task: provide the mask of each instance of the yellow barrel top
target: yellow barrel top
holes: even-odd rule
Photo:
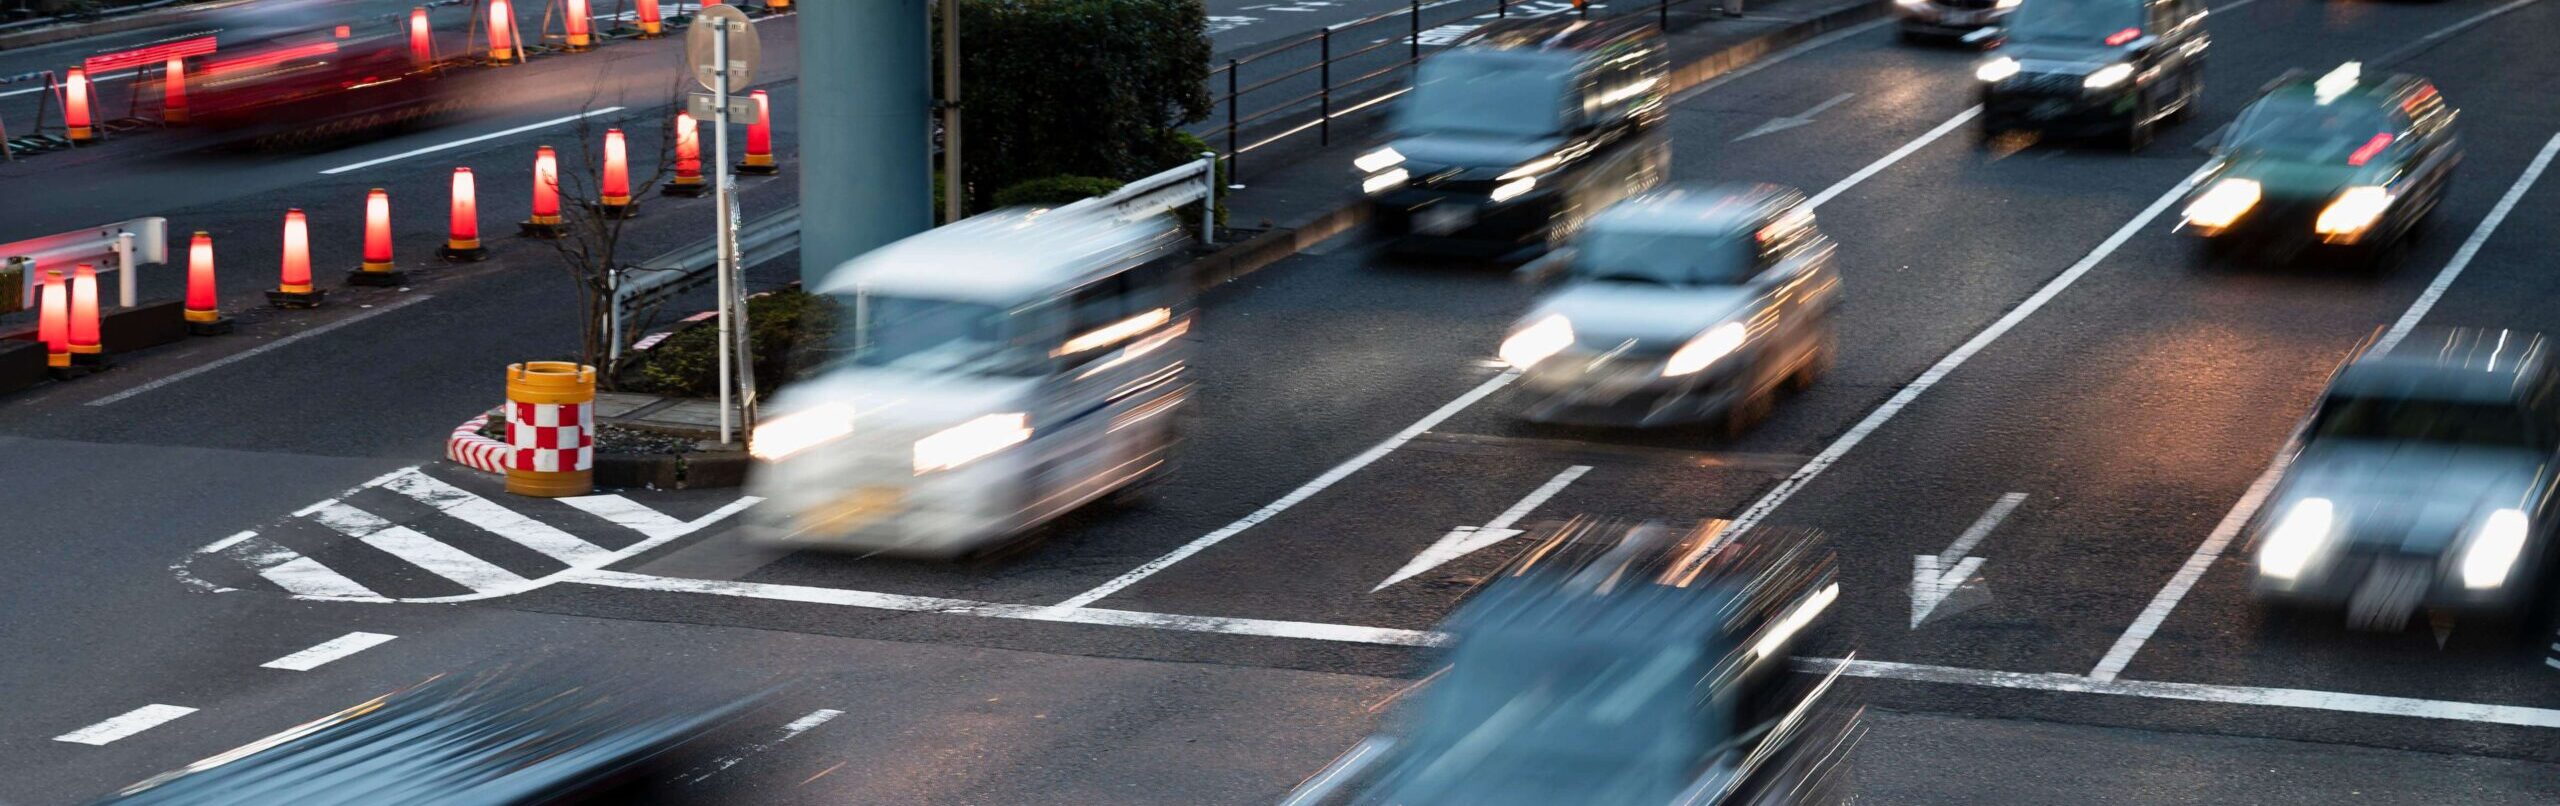
[[[507,398],[513,402],[544,404],[590,403],[595,397],[596,371],[593,367],[562,361],[535,361],[509,365],[507,372]]]

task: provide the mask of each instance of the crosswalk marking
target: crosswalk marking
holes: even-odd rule
[[[559,499],[564,503],[614,523],[636,530],[654,540],[664,540],[688,534],[727,517],[759,500],[754,498],[743,498],[692,521],[682,521],[618,495],[610,494]]]
[[[241,563],[271,583],[295,595],[347,599],[381,599],[376,592],[298,553],[260,537],[256,531],[243,531],[200,550],[200,554],[220,554]]]
[[[389,476],[380,486],[384,489],[403,494],[459,519],[566,564],[577,566],[608,561],[613,552],[429,476],[414,467]]]
[[[397,526],[358,538],[362,542],[393,555],[422,569],[455,582],[476,592],[524,585],[528,580],[494,564],[408,528]]]

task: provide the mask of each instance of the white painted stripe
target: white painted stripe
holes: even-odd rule
[[[1669,102],[1677,104],[1727,83],[1802,54],[1837,42],[1893,22],[1889,17],[1859,24],[1811,39],[1768,57],[1723,74],[1682,91],[1672,97]]]
[[[2093,680],[2111,680],[2121,673],[2198,580],[2206,573],[2271,492],[2296,449],[2289,443],[2265,472],[2251,486],[2089,674]],[[2371,349],[2386,350],[2410,333],[2444,294],[2560,152],[2560,134],[2555,134],[2546,144],[2420,296],[2411,305]]]
[[[751,744],[738,753],[719,758],[708,765],[708,769],[679,779],[698,783],[726,770],[750,756],[770,749],[843,715],[845,711],[834,709],[819,709],[782,726],[779,736],[770,741]]]
[[[2081,259],[1990,325],[1941,359],[1839,437],[1790,476],[1771,489],[1736,518],[1725,534],[1735,536],[1753,527],[1915,400],[1975,355],[2041,309],[2178,201],[2206,170],[2200,165]]]
[[[455,518],[568,565],[590,567],[609,562],[612,552],[567,532],[536,520],[428,475],[417,468],[409,468],[389,476],[379,486],[383,489],[402,494]]]
[[[115,73],[92,77],[90,81],[94,84],[102,84],[107,82],[125,80],[133,78],[139,71],[129,71],[121,73]],[[45,91],[46,87],[40,84],[32,87],[15,90],[0,92],[0,98],[5,98]]]
[[[2496,7],[2432,32],[2373,61],[2377,65],[2391,65],[2433,46],[2443,39],[2493,18],[2535,3],[2540,0],[2514,0],[2506,4]]]
[[[208,372],[359,322],[433,298],[428,294],[412,294],[342,318],[272,340],[256,347],[195,366],[125,390],[90,401],[88,406],[106,406]]]
[[[272,566],[258,569],[259,575],[290,593],[299,596],[335,599],[364,599],[388,601],[377,593],[309,558],[297,556]]]
[[[54,737],[54,741],[103,746],[195,712],[194,708],[161,704],[152,704],[66,734]]]
[[[1816,208],[1939,139],[1977,117],[1983,110],[1983,106],[1975,105],[1964,110],[1912,140],[1810,198],[1805,205],[1810,208]]]
[[[301,671],[307,671],[393,640],[394,635],[357,631],[262,664],[261,668]]]
[[[2300,689],[2141,681],[2110,681],[2057,673],[2024,673],[1875,661],[1798,658],[1797,668],[1814,671],[1841,669],[1850,676],[1999,688],[2124,696],[2225,704],[2248,705],[2510,725],[2537,728],[2560,728],[2560,710],[2517,706],[2420,699]]]
[[[1520,500],[1493,520],[1484,524],[1484,529],[1507,529],[1586,473],[1592,470],[1590,466],[1575,465],[1567,468]]]
[[[622,111],[624,107],[610,106],[581,113],[476,136],[319,171],[324,175],[336,175],[423,155],[444,151],[490,140],[537,130],[596,116]]]
[[[607,494],[564,498],[559,501],[616,524],[631,528],[653,539],[673,539],[699,530],[753,504],[754,500],[742,499],[692,521],[683,521],[618,495]]]
[[[2374,350],[2387,350],[2415,328],[2460,275],[2500,225],[2545,171],[2560,150],[2560,134],[2555,134],[2538,153],[2525,170],[2481,221],[2438,275],[2411,306],[2376,343]]]
[[[2006,494],[1992,505],[1947,548],[1937,556],[1942,566],[1952,565],[1964,558],[1977,546],[2029,497],[2025,492],[2012,492]]]
[[[1319,493],[1396,450],[1412,439],[1472,405],[1513,380],[1517,374],[1508,372],[1496,376],[1446,404],[1364,452],[1330,470],[1264,507],[1095,588],[1060,603],[1059,608],[1080,608],[1118,592],[1166,568],[1275,516]]]
[[[527,580],[503,568],[421,533],[333,499],[315,504],[296,513],[427,571],[462,585],[476,592],[523,585]]]

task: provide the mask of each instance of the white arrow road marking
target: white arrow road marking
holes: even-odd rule
[[[161,704],[152,704],[54,738],[55,741],[103,746],[195,712],[195,708]]]
[[[1974,577],[1987,558],[1966,556],[2029,496],[2024,492],[2013,492],[2004,495],[1942,552],[1936,555],[1915,555],[1911,592],[1912,604],[1910,627],[1916,629],[1954,592],[1965,582]]]
[[[1819,114],[1854,97],[1856,93],[1842,93],[1794,116],[1776,117],[1735,138],[1734,143],[1757,137],[1806,125],[1815,121]]]
[[[1468,526],[1456,527],[1412,559],[1394,574],[1373,588],[1375,592],[1456,559],[1520,534],[1521,530],[1509,528],[1592,468],[1576,464],[1562,471],[1482,527]]]

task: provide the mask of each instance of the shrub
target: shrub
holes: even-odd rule
[[[793,379],[815,363],[815,357],[826,351],[837,311],[831,299],[792,288],[749,298],[747,303],[750,341],[758,390],[768,392]],[[635,391],[682,397],[710,397],[716,395],[718,329],[712,321],[706,321],[683,328],[654,347],[632,368],[627,387]]]
[[[1202,0],[966,0],[961,8],[964,147],[973,210],[993,200],[993,191],[1038,178],[1066,175],[1135,178],[1160,170],[1171,147],[1165,132],[1204,118],[1209,110],[1207,75],[1211,52]]]
[[[993,202],[996,207],[1008,207],[1022,205],[1053,207],[1096,196],[1106,195],[1117,190],[1125,184],[1119,180],[1087,176],[1061,175],[1026,181],[1007,187],[995,194]]]

